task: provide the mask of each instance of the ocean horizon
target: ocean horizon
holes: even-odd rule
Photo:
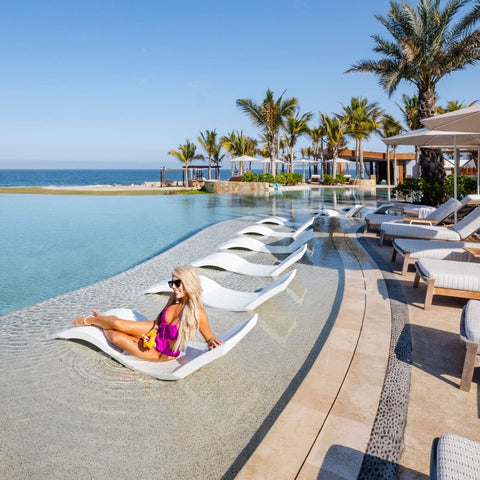
[[[49,186],[53,187],[84,186],[117,185],[127,186],[132,185],[141,185],[147,182],[159,182],[161,169],[89,169],[0,169],[0,187],[40,187]],[[179,165],[179,169],[166,169],[166,181],[183,181],[183,173]],[[231,168],[221,168],[220,173],[220,180],[228,180],[231,176]],[[253,172],[262,173],[262,169],[252,169]],[[301,173],[301,168],[295,168],[296,172]],[[216,177],[212,168],[212,178]],[[204,176],[207,176],[207,172],[204,168]],[[308,177],[308,167],[305,172]]]

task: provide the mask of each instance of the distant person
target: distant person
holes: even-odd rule
[[[204,311],[201,299],[202,291],[200,281],[195,268],[191,266],[183,266],[173,269],[172,274],[172,280],[168,282],[173,291],[164,308],[159,314],[155,321],[138,321],[124,320],[114,316],[104,316],[99,310],[92,310],[92,316],[77,316],[72,324],[76,326],[93,325],[100,327],[109,341],[139,358],[150,361],[166,361],[176,358],[186,347],[189,341],[195,339],[199,330],[207,343],[210,350],[224,343],[212,333],[206,312]]]

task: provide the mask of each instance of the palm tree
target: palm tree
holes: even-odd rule
[[[408,129],[412,130],[416,130],[422,127],[419,116],[419,105],[418,96],[415,94],[410,97],[405,94],[402,95],[403,107],[397,103],[398,108],[399,108],[403,115],[404,121]],[[420,149],[418,146],[415,146],[415,177],[419,177],[420,175],[419,161]]]
[[[288,115],[293,114],[298,103],[298,99],[294,98],[283,99],[284,91],[276,101],[272,90],[268,89],[264,100],[259,104],[255,103],[252,99],[237,99],[236,104],[252,121],[256,126],[261,128],[264,134],[268,144],[268,150],[270,151],[271,173],[275,176],[275,160],[276,144],[279,139],[279,130],[282,125],[284,118]]]
[[[244,135],[242,131],[233,131],[228,134],[220,138],[220,140],[223,144],[223,148],[232,154],[232,158],[241,156],[245,155],[254,157],[256,151],[257,141],[249,137]],[[240,162],[240,174],[243,174],[243,164],[244,163]],[[251,170],[251,161],[249,169]]]
[[[383,138],[387,138],[393,136],[398,135],[404,131],[405,129],[400,122],[396,120],[393,116],[387,114],[383,114],[381,122],[381,129],[378,130],[379,135]],[[392,146],[394,157],[394,185],[397,185],[398,181],[397,174],[397,170],[396,153],[397,145]],[[390,185],[390,145],[387,145],[387,184]]]
[[[321,119],[322,127],[324,127],[326,132],[326,139],[328,152],[330,156],[332,156],[332,172],[334,179],[337,174],[337,161],[340,149],[345,145],[345,141],[344,130],[345,126],[343,121],[344,120],[335,116],[333,117],[321,113]]]
[[[350,136],[355,139],[356,144],[355,148],[356,162],[356,178],[364,179],[364,167],[362,142],[370,137],[370,135],[380,127],[379,120],[381,112],[376,103],[368,103],[367,98],[357,97],[351,97],[349,105],[342,105],[343,109],[343,114],[337,115],[344,120],[346,135]]]
[[[176,157],[182,162],[185,163],[186,169],[186,187],[188,188],[189,184],[188,173],[188,168],[189,162],[199,159],[204,159],[203,155],[196,154],[196,146],[194,143],[187,139],[185,144],[180,144],[178,150],[172,150],[167,153]]]
[[[418,92],[419,112],[420,120],[437,114],[436,97],[436,85],[442,78],[451,73],[477,63],[480,58],[480,31],[472,29],[480,18],[480,8],[478,0],[474,0],[474,7],[456,22],[455,18],[461,9],[472,2],[472,0],[450,0],[442,11],[440,7],[440,0],[419,0],[416,8],[404,0],[400,3],[391,1],[387,16],[376,15],[375,17],[391,34],[393,41],[387,40],[378,35],[371,36],[375,42],[374,51],[384,56],[379,60],[363,60],[352,66],[347,72],[364,72],[376,74],[379,78],[379,83],[390,96],[394,92],[402,80],[409,82],[416,86]],[[443,182],[445,175],[443,160],[439,151],[422,149],[420,160],[423,178],[430,183]]]
[[[311,113],[304,113],[301,117],[299,112],[296,112],[295,115],[287,115],[284,121],[283,128],[286,134],[288,157],[288,161],[287,172],[293,172],[294,150],[297,141],[299,137],[308,133],[309,131],[308,123],[314,115]]]
[[[214,166],[219,167],[221,162],[225,156],[225,154],[221,154],[222,145],[221,144],[217,144],[213,150],[212,153],[212,162],[216,165]],[[220,169],[216,167],[216,179],[220,181]]]
[[[211,131],[207,130],[203,133],[202,131],[197,138],[199,142],[204,149],[207,154],[208,158],[208,179],[211,180],[211,165],[213,153],[217,147],[216,141],[217,137],[216,129]]]
[[[472,106],[477,102],[475,101],[468,103],[470,104],[464,105],[464,101],[454,100],[451,101],[448,101],[445,107],[439,106],[437,110],[439,115],[440,114],[446,113],[462,109],[468,107]]]
[[[316,162],[321,158],[322,168],[322,174],[325,170],[323,150],[324,145],[324,141],[326,134],[326,130],[324,126],[320,124],[318,127],[311,128],[308,133],[311,139],[313,152],[313,157]],[[314,168],[314,173],[317,174],[317,166],[315,163]],[[320,112],[320,116],[322,115]]]
[[[412,130],[416,130],[422,127],[419,117],[419,107],[418,96],[414,94],[410,97],[405,94],[402,95],[403,107],[397,103],[397,105],[401,112],[404,118],[404,121],[408,129]]]

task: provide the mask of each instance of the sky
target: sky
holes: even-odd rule
[[[235,129],[255,138],[259,132],[234,103],[238,98],[249,98],[260,104],[269,88],[277,97],[286,90],[285,97],[298,97],[301,112],[315,113],[311,126],[318,124],[319,113],[339,113],[352,96],[361,96],[379,104],[385,111],[401,120],[401,113],[397,106],[403,93],[416,93],[411,85],[403,82],[391,98],[380,87],[375,76],[343,73],[358,60],[378,58],[372,50],[374,43],[370,35],[390,36],[373,15],[388,13],[389,2],[385,0],[343,0],[332,2],[313,0],[246,0],[239,2],[212,0],[193,1],[149,0],[20,0],[0,4],[0,168],[178,168],[179,161],[167,153],[188,139],[195,142],[201,131],[216,129],[220,137]],[[479,98],[480,67],[472,67],[440,80],[437,88],[440,106],[451,100],[470,102]],[[364,143],[364,150],[384,151],[383,142],[376,136]],[[301,140],[297,146],[307,146],[307,140]]]

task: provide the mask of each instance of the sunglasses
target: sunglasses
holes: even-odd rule
[[[180,288],[182,281],[179,279],[175,280],[168,281],[168,284],[169,288],[173,288],[174,284],[176,286],[174,287]]]

